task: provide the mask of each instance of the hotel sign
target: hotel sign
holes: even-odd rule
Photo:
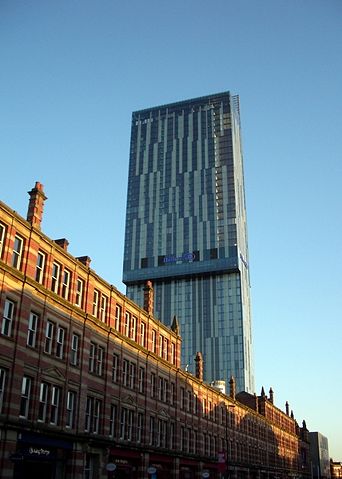
[[[171,263],[184,262],[191,262],[195,260],[195,254],[193,253],[184,253],[180,256],[172,255],[168,255],[164,257],[163,262],[167,264]]]

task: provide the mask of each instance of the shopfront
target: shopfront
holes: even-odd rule
[[[65,477],[68,460],[71,456],[72,446],[72,442],[65,441],[34,433],[22,432],[18,434],[17,447],[16,451],[10,457],[14,465],[14,479],[31,479],[35,477],[47,479],[61,479]]]

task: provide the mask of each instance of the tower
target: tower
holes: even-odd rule
[[[157,318],[169,325],[175,315],[178,319],[182,338],[182,365],[195,373],[196,367],[194,359],[198,351],[203,353],[204,381],[226,380],[227,385],[231,376],[235,376],[237,389],[254,392],[248,253],[243,166],[240,130],[239,97],[226,92],[133,112],[132,119],[124,255],[123,280],[127,287],[126,295],[142,306],[144,301],[144,285],[149,279],[153,284],[155,304],[154,311]]]

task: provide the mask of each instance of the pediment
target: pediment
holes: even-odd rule
[[[42,370],[42,375],[47,376],[58,379],[65,379],[65,375],[63,373],[59,368],[55,367],[50,367]]]

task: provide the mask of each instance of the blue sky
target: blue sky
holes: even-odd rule
[[[131,113],[135,110],[227,90],[240,95],[248,220],[256,384],[256,391],[274,389],[276,405],[284,411],[287,400],[299,424],[305,419],[310,431],[319,431],[328,437],[331,458],[342,461],[341,371],[342,357],[341,231],[342,115],[342,1],[338,0],[142,0],[49,0],[0,0],[0,118],[1,200],[26,218],[29,191],[36,181],[43,182],[47,197],[42,230],[53,239],[65,237],[70,241],[69,252],[76,256],[89,255],[96,272],[123,292],[122,263]]]

